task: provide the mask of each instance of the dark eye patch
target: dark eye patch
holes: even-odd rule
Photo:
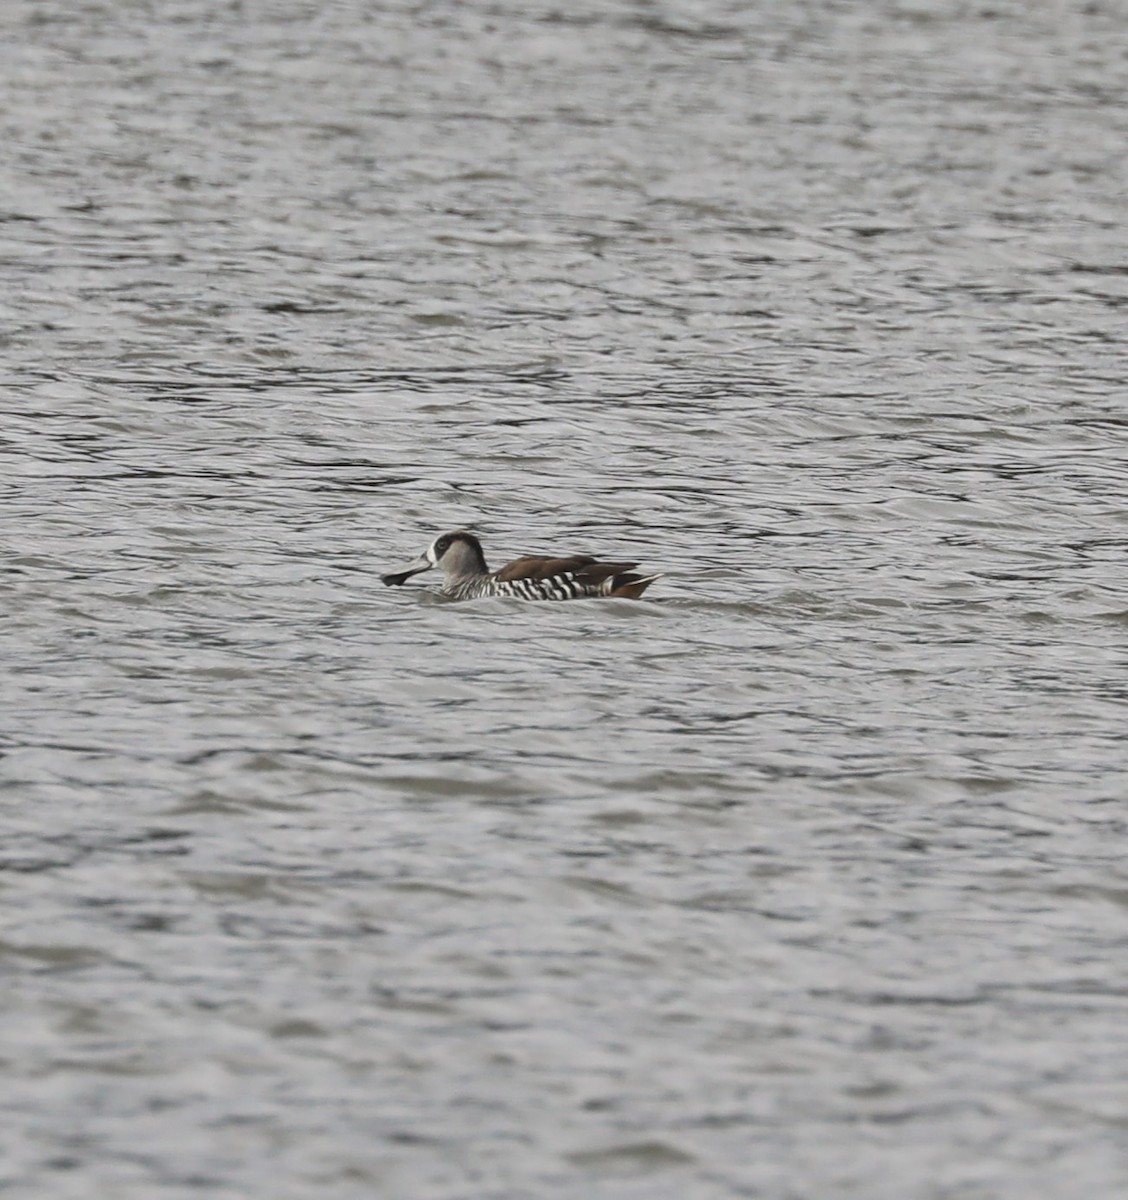
[[[441,557],[450,547],[452,540],[449,535],[444,535],[438,539],[434,548],[436,556]]]

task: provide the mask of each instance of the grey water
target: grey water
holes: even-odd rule
[[[569,0],[107,3],[12,0],[0,4],[0,546],[0,1195],[24,1200],[407,1198],[411,1200],[1113,1200],[1128,1194],[1128,585],[1128,326],[1128,23],[1116,2]],[[377,578],[454,527],[476,530],[494,567],[521,553],[590,551],[664,573],[642,601],[442,603],[428,575],[389,590]]]

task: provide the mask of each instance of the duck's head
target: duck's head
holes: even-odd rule
[[[448,581],[489,573],[481,545],[476,536],[463,529],[438,535],[419,558],[404,568],[381,576],[381,581],[388,586],[399,586],[412,576],[436,567],[440,568]]]

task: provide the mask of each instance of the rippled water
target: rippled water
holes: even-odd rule
[[[62,4],[5,4],[0,117],[8,184],[0,208],[3,489],[0,1192],[25,1198],[297,1197],[981,1200],[1120,1198],[1128,1187],[1128,874],[1120,841],[1126,830],[1125,307],[1128,302],[1128,34],[1116,5],[738,3]],[[666,575],[641,602],[443,604],[426,586],[382,589],[377,576],[458,525],[477,529],[495,566],[524,551],[586,551],[635,558]]]

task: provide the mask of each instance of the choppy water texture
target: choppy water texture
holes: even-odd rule
[[[1128,269],[1128,33],[1118,4],[808,3],[70,3],[6,2],[0,46],[3,520],[0,1193],[23,1200],[406,1198],[413,1200],[1117,1200],[1128,1192],[1125,477]],[[376,577],[457,525],[478,530],[496,566],[518,552],[592,550],[666,572],[644,602],[441,604],[422,586],[382,589]]]

